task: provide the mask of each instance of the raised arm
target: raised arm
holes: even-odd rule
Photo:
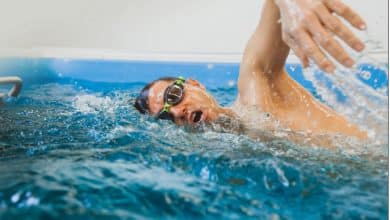
[[[284,68],[285,62],[290,49],[282,38],[283,32],[282,25],[280,21],[279,7],[275,4],[274,0],[265,0],[260,22],[246,47],[241,64],[238,82],[238,96],[235,105],[239,110],[248,106],[256,106],[260,111],[269,113],[272,117],[280,122],[282,126],[294,130],[306,131],[317,134],[330,133],[337,133],[364,138],[366,137],[366,133],[359,130],[358,127],[350,123],[342,116],[327,106],[317,101],[311,94],[288,75]],[[304,49],[306,45],[302,45],[297,49]],[[314,51],[315,47],[312,47],[309,52]],[[284,0],[287,1],[301,1],[299,0]]]
[[[268,95],[272,88],[270,88],[271,83],[270,81],[276,78],[280,75],[284,73],[284,65],[289,52],[289,47],[284,42],[282,38],[279,9],[273,0],[265,0],[262,11],[260,21],[251,37],[246,45],[240,67],[240,72],[238,82],[239,95],[237,101],[238,104],[247,105],[256,105],[262,108],[267,103]]]
[[[274,0],[265,0],[265,1],[261,15],[260,21],[255,31],[252,35],[245,48],[241,66],[240,74],[249,72],[250,74],[254,70],[259,70],[265,73],[274,73],[282,70],[289,52],[289,47],[283,42],[282,35],[279,10],[277,6],[274,2]]]
[[[346,21],[359,30],[364,30],[366,25],[362,18],[352,9],[339,0],[265,0],[260,22],[248,43],[244,52],[242,67],[248,67],[255,65],[255,68],[263,70],[265,72],[278,72],[283,66],[288,53],[288,46],[293,50],[295,54],[300,60],[303,67],[307,67],[310,59],[319,66],[319,68],[329,73],[335,71],[335,64],[328,58],[333,56],[334,60],[347,67],[351,67],[354,63],[351,57],[338,41],[342,41],[351,48],[357,51],[362,51],[366,45],[341,21]]]
[[[303,67],[307,67],[310,59],[314,62],[323,70],[327,72],[332,72],[336,69],[329,57],[350,68],[355,63],[337,40],[336,37],[357,51],[364,49],[364,43],[358,38],[353,33],[340,19],[344,19],[356,28],[363,30],[366,26],[362,18],[348,6],[343,3],[339,0],[265,0],[260,21],[255,31],[248,42],[244,51],[243,57],[240,68],[240,73],[238,83],[239,95],[238,100],[243,104],[248,104],[262,106],[267,102],[276,100],[266,100],[268,92],[283,94],[287,92],[290,87],[285,80],[280,80],[281,76],[287,78],[284,67],[290,48],[294,51],[295,55],[300,59]],[[280,89],[269,88],[275,84],[278,79],[279,85],[283,84]]]

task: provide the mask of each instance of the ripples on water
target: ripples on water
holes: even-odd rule
[[[142,86],[138,84],[123,85],[119,88],[108,84],[95,85],[99,90],[88,88],[88,83],[47,84],[25,89],[22,97],[9,103],[0,110],[0,219],[14,219],[22,217],[31,219],[62,218],[92,219],[157,218],[198,218],[309,219],[387,219],[387,203],[387,166],[388,160],[386,151],[378,155],[354,154],[296,146],[286,141],[262,142],[238,135],[207,130],[203,132],[192,132],[163,121],[157,122],[136,112],[128,103],[137,93]],[[230,104],[237,90],[227,88],[211,90],[221,103]]]

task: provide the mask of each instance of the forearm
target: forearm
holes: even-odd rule
[[[274,0],[266,0],[262,12],[260,21],[255,31],[248,42],[243,56],[242,65],[271,75],[274,75],[281,71],[284,67],[285,62],[289,52],[289,47],[283,42],[279,10],[277,6],[274,2]]]

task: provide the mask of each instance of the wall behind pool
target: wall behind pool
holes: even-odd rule
[[[93,0],[80,1],[76,0],[59,1],[45,0],[28,1],[20,0],[7,1],[3,0],[0,9],[0,55],[5,56],[71,57],[78,56],[100,58],[127,58],[144,53],[149,54],[157,54],[160,59],[162,54],[195,60],[200,58],[196,55],[203,55],[204,61],[209,58],[238,62],[246,42],[253,31],[259,19],[261,6],[265,0],[200,0],[194,1],[172,0],[117,0],[113,1]],[[345,2],[358,11],[366,20],[369,28],[367,33],[358,33],[362,38],[377,41],[379,45],[370,45],[369,52],[381,60],[387,60],[388,36],[388,0],[345,0]],[[176,60],[170,56],[169,60]]]

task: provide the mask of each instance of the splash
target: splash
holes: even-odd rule
[[[104,111],[111,114],[113,113],[115,108],[114,103],[109,97],[100,97],[93,95],[87,94],[85,95],[79,95],[75,96],[73,103],[74,108],[78,111],[84,113],[98,113],[96,112]]]
[[[57,216],[61,214],[63,218],[96,216],[96,218],[210,218],[221,219],[244,218],[265,219],[274,218],[297,219],[311,219],[315,217],[332,218],[336,212],[344,219],[352,218],[358,215],[364,218],[380,219],[387,215],[387,158],[370,159],[320,148],[306,148],[282,139],[268,142],[254,139],[246,135],[216,131],[207,127],[201,132],[195,132],[162,120],[156,121],[151,117],[140,114],[126,102],[138,94],[139,86],[129,86],[129,90],[110,91],[106,93],[76,88],[74,96],[62,95],[69,98],[65,103],[61,94],[52,98],[49,102],[42,102],[49,93],[30,90],[13,105],[0,109],[0,123],[10,125],[0,127],[0,206],[4,209],[0,214],[0,219],[26,218],[38,219],[44,216]],[[60,91],[62,84],[53,84],[44,91]],[[212,94],[225,93],[232,97],[237,91],[221,89]],[[29,154],[30,148],[35,148],[35,153]],[[265,122],[268,115],[261,116]],[[108,85],[101,84],[99,90]],[[235,121],[222,121],[229,124]]]
[[[326,74],[320,71],[315,65],[312,65],[303,71],[304,77],[312,83],[317,93],[324,102],[346,117],[351,121],[367,131],[369,137],[375,145],[387,145],[388,130],[387,127],[388,121],[387,117],[388,113],[388,92],[387,83],[376,85],[379,79],[372,79],[374,76],[360,65],[352,69],[339,68],[334,74]],[[378,64],[381,62],[377,61],[372,63],[374,69],[385,77],[383,81],[388,82],[388,69],[384,68],[384,64]],[[365,57],[365,53],[356,61],[360,64]],[[368,84],[369,79],[374,82],[374,86]]]

